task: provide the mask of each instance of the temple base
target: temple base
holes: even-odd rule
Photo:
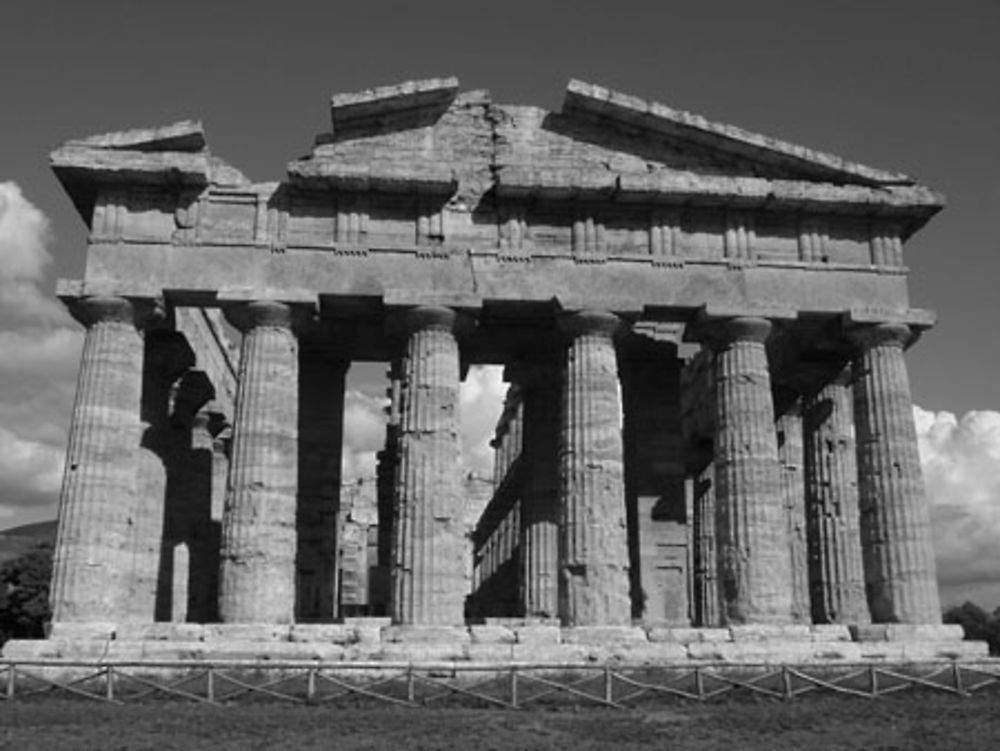
[[[3,647],[2,657],[13,662],[48,660],[83,661],[246,661],[346,663],[414,663],[445,662],[538,665],[692,666],[719,663],[739,665],[914,663],[946,660],[977,661],[989,657],[985,642],[964,641],[961,626],[891,624],[854,626],[743,626],[728,628],[683,628],[630,626],[562,628],[549,622],[501,620],[480,625],[452,627],[392,626],[383,618],[356,618],[340,624],[176,624],[122,625],[109,632],[106,624],[56,624],[47,640],[12,640]]]

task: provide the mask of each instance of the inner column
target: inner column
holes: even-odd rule
[[[565,357],[560,463],[561,576],[560,617],[565,625],[628,625],[631,617],[621,421],[622,411],[614,337],[620,323],[615,315],[599,311],[586,311],[562,317],[561,328],[570,338]]]
[[[557,365],[547,363],[511,367],[509,378],[520,386],[523,400],[523,448],[521,452],[523,471],[520,520],[521,606],[526,617],[555,618],[558,613],[559,468],[558,464],[560,416],[560,373]]]

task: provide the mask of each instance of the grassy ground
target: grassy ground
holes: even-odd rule
[[[364,749],[454,749],[488,751],[504,749],[589,751],[599,749],[728,749],[733,751],[839,749],[995,749],[1000,747],[1000,694],[995,692],[963,699],[939,694],[907,693],[875,700],[817,696],[788,702],[734,698],[712,705],[676,702],[653,708],[624,711],[585,707],[524,711],[447,708],[424,709],[364,707],[346,708],[291,706],[258,703],[216,707],[168,702],[113,706],[84,701],[52,699],[0,704],[0,749],[103,749],[116,750],[211,749],[215,751],[266,749],[358,751]]]

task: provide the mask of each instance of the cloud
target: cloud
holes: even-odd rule
[[[59,448],[43,442],[27,440],[0,426],[0,518],[13,515],[17,508],[29,508],[34,512],[45,510],[50,515],[54,515],[56,501],[61,481],[65,453]]]
[[[19,186],[12,182],[0,182],[0,257],[4,263],[0,269],[0,278],[15,280],[25,280],[40,281],[52,259],[46,247],[51,239],[51,230],[48,218],[24,197]]]
[[[56,300],[42,290],[45,274],[52,262],[48,247],[52,240],[51,225],[44,213],[27,200],[15,182],[0,182],[0,516],[15,524],[30,517],[51,516],[57,499],[83,332]]]
[[[493,451],[489,444],[502,408],[502,400],[507,388],[502,379],[502,368],[497,366],[473,366],[460,389],[461,428],[464,470],[488,477],[492,476]],[[388,400],[365,393],[371,391],[380,392],[369,384],[369,389],[349,389],[345,396],[342,470],[343,482],[375,476],[376,453],[384,447],[386,418],[384,410]]]
[[[342,481],[346,482],[374,477],[376,468],[376,453],[384,447],[386,416],[384,410],[389,400],[382,398],[374,397],[356,389],[348,389],[345,394],[342,461]]]
[[[917,428],[920,452],[931,509],[940,586],[944,605],[955,604],[967,599],[979,600],[980,604],[990,609],[1000,604],[1000,411],[970,411],[960,418],[949,412],[933,412],[914,407],[914,416]]]
[[[503,380],[503,368],[499,366],[472,366],[461,386],[460,396],[461,410],[461,426],[463,442],[463,456],[466,470],[484,477],[491,477],[493,470],[493,450],[489,445],[503,407],[503,399],[508,386]]]
[[[70,319],[60,304],[41,291],[39,286],[52,259],[47,247],[52,240],[51,224],[45,214],[25,198],[19,186],[12,182],[0,182],[0,313],[4,318],[66,325]]]

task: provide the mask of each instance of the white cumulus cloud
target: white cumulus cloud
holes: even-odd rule
[[[931,508],[942,600],[945,605],[959,604],[968,598],[991,610],[1000,604],[1000,411],[970,411],[960,418],[949,412],[933,412],[914,407],[921,457]]]

